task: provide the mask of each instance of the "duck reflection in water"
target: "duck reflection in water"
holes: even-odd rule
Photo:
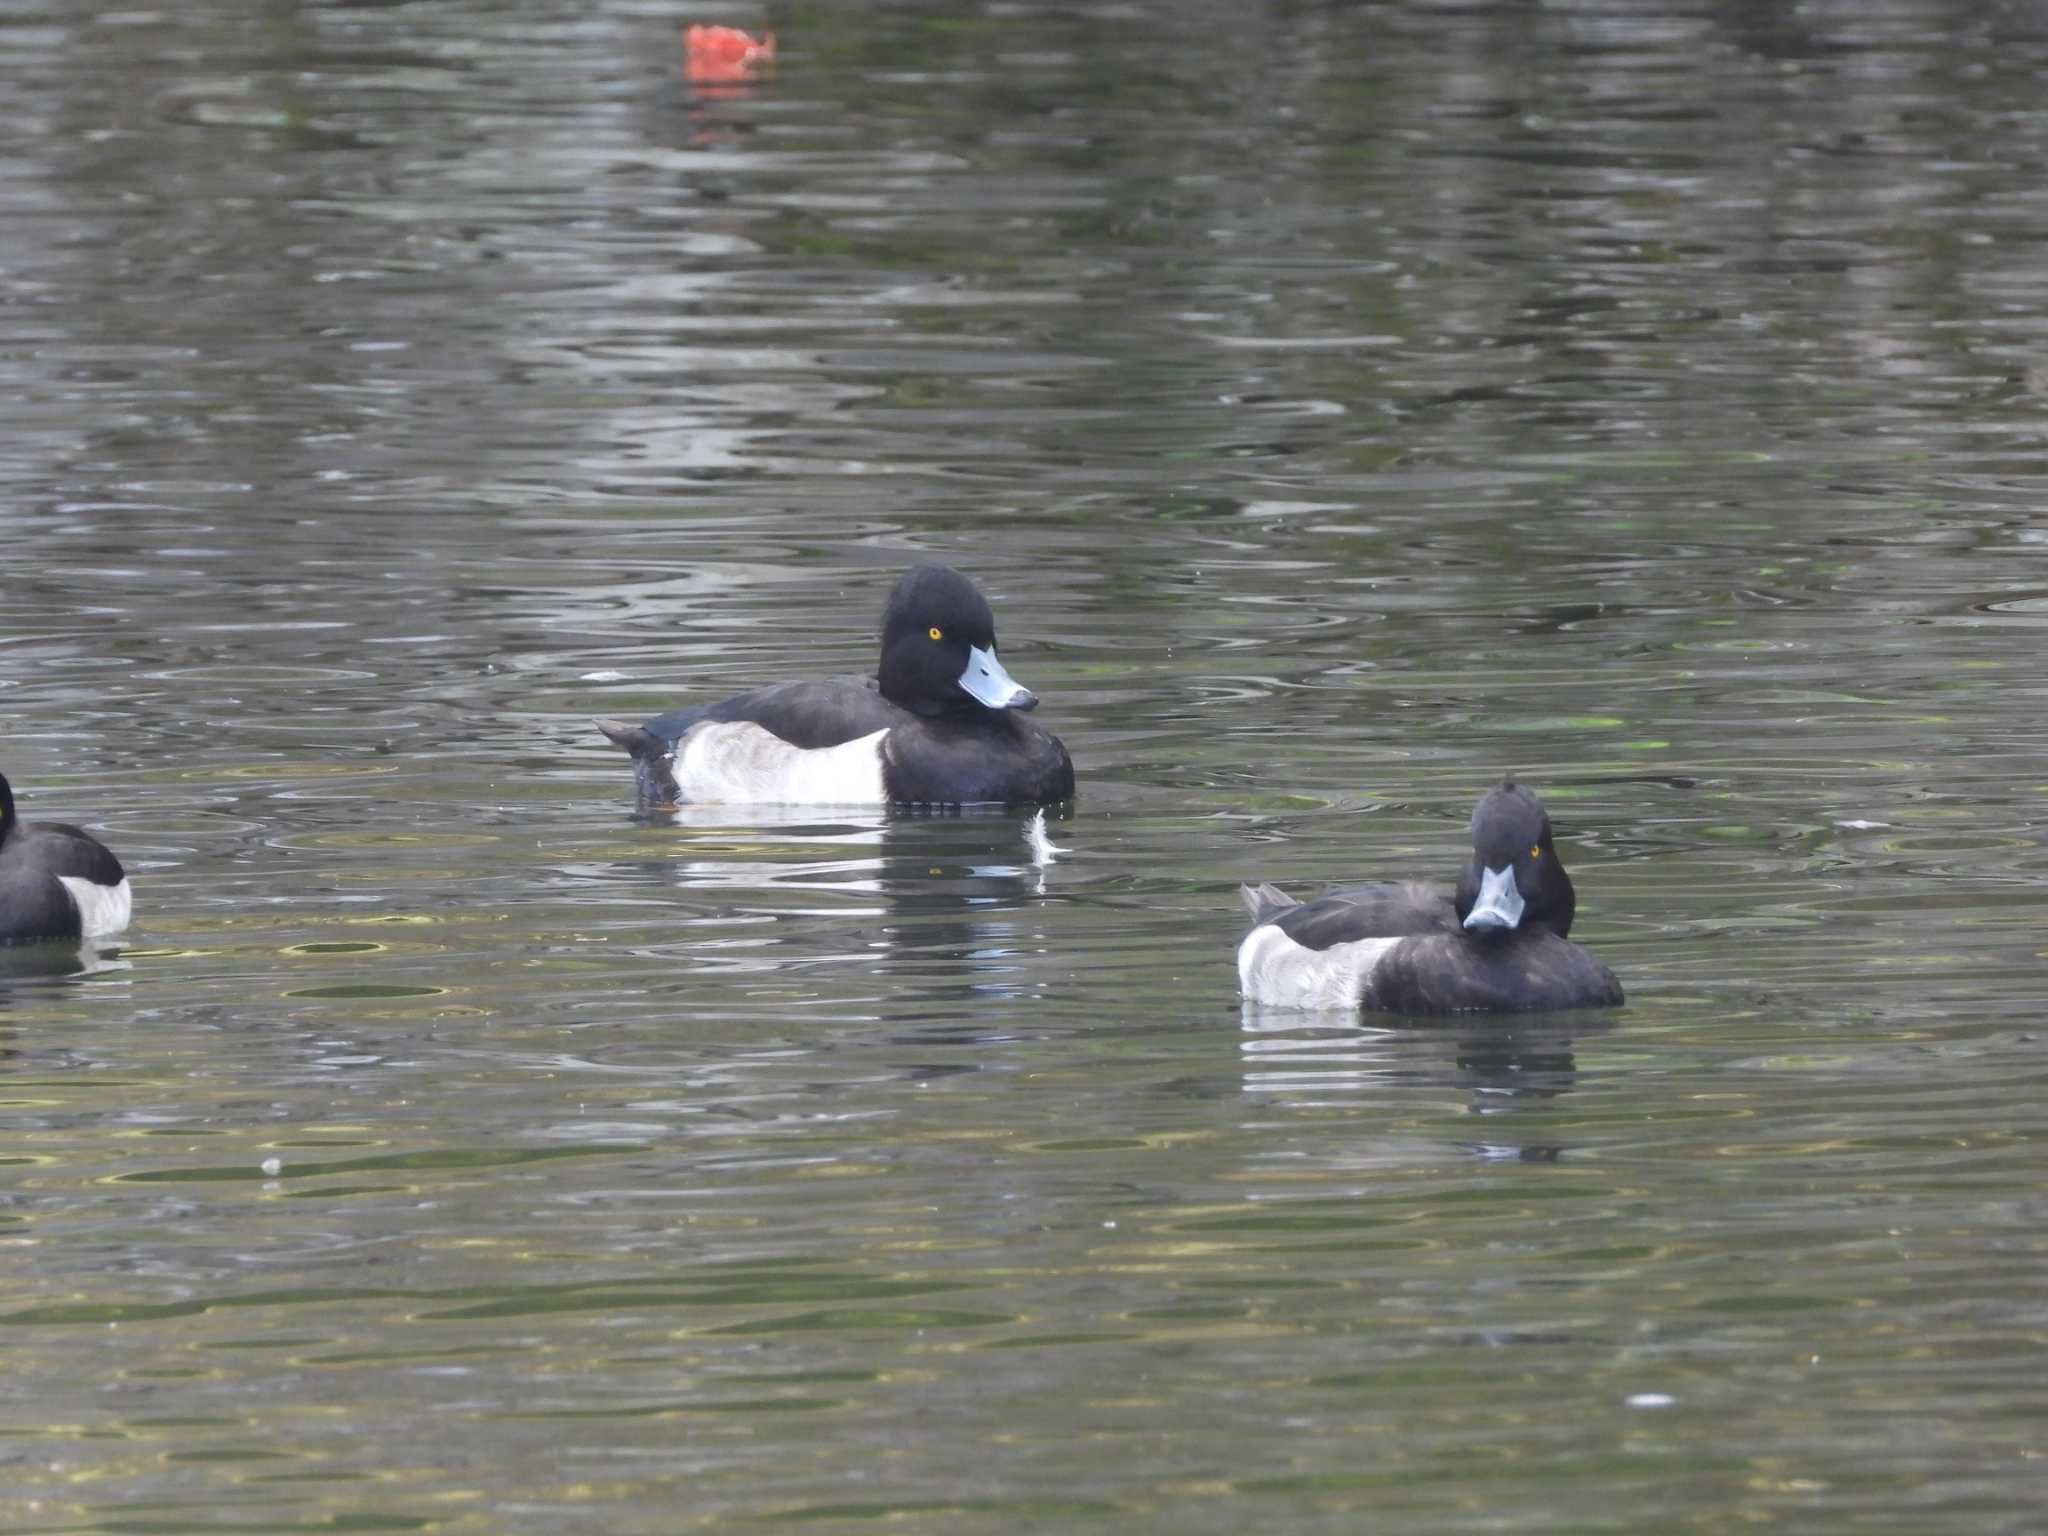
[[[11,982],[88,975],[129,968],[130,962],[122,958],[120,948],[90,939],[82,939],[19,945],[0,945],[0,988]],[[0,1010],[8,1005],[7,993],[0,991]]]
[[[120,948],[89,939],[0,946],[0,1017],[19,1005],[32,1008],[56,987],[67,987],[82,978],[131,968],[132,962],[122,957]],[[49,1071],[53,1065],[38,1031],[34,1049],[22,1050],[0,1043],[0,1070]],[[0,1031],[0,1042],[13,1036],[13,1030]]]
[[[1428,1113],[1429,1104],[1420,1098],[1450,1090],[1466,1098],[1466,1113],[1488,1118],[1484,1136],[1461,1143],[1473,1156],[1486,1160],[1557,1161],[1570,1146],[1549,1134],[1551,1110],[1580,1084],[1578,1042],[1613,1030],[1613,1019],[1588,1012],[1539,1020],[1476,1017],[1401,1026],[1363,1025],[1345,1011],[1309,1016],[1298,1011],[1280,1012],[1248,1003],[1241,1007],[1242,1089],[1265,1102],[1306,1110],[1370,1101],[1414,1135],[1415,1115]]]
[[[1056,862],[1067,851],[1052,840],[1060,818],[1046,812],[892,810],[830,816],[791,808],[781,820],[765,819],[760,808],[685,805],[659,818],[681,835],[657,844],[658,856],[628,865],[634,877],[680,896],[688,937],[648,948],[678,962],[692,997],[713,1005],[721,994],[745,1007],[771,987],[794,1007],[819,1010],[819,1017],[882,1024],[889,1044],[955,1048],[989,1043],[988,1002],[1035,996],[1064,974],[1036,915]],[[915,1069],[914,1076],[980,1070],[970,1058]]]

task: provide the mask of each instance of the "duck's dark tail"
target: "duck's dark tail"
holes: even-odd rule
[[[642,726],[632,726],[613,720],[598,718],[592,721],[606,737],[638,761],[650,756],[666,756],[670,750],[669,745]]]
[[[1296,900],[1268,882],[1255,886],[1240,886],[1240,896],[1255,926],[1262,923],[1299,904]]]
[[[642,800],[655,804],[673,804],[681,799],[673,773],[673,745],[642,726],[632,726],[614,720],[596,719],[593,723],[613,743],[629,754],[635,763],[638,792]]]

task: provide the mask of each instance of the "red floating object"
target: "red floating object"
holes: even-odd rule
[[[741,29],[719,25],[692,24],[684,32],[685,76],[692,83],[709,84],[743,82],[753,79],[757,67],[774,60],[776,44],[772,32],[757,39]]]

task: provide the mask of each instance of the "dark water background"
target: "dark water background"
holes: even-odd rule
[[[2048,539],[2048,23],[2034,6],[1924,1],[804,6],[696,17],[647,0],[219,1],[119,10],[27,0],[0,11],[0,761],[31,817],[85,820],[129,862],[138,902],[128,946],[82,973],[0,981],[0,1523],[9,1531],[1308,1531],[2038,1531],[2048,1486],[2044,1216]],[[1043,850],[1021,816],[634,819],[627,768],[585,722],[864,663],[892,573],[926,555],[967,566],[996,597],[1006,658],[1075,753],[1083,793]],[[1239,1013],[1236,882],[1450,874],[1472,799],[1505,768],[1543,788],[1581,890],[1581,930],[1630,990],[1611,1015],[1393,1029]],[[686,19],[775,26],[773,78],[693,88],[678,43]]]

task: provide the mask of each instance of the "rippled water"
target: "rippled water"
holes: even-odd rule
[[[956,7],[813,5],[713,18],[777,28],[772,75],[692,87],[673,10],[645,3],[203,4],[160,9],[13,8],[0,22],[0,527],[5,764],[28,817],[87,821],[131,867],[138,921],[118,952],[15,955],[0,988],[1,1523],[19,1531],[872,1529],[2031,1530],[2043,1495],[2044,692],[2048,33],[2026,7],[1934,3]],[[927,554],[967,566],[995,596],[1007,660],[1073,750],[1083,789],[1067,815],[635,817],[627,766],[587,722],[863,663],[893,572]],[[1581,930],[1630,991],[1612,1014],[1396,1028],[1238,1009],[1236,883],[1450,875],[1473,798],[1507,768],[1543,788],[1581,891]]]

